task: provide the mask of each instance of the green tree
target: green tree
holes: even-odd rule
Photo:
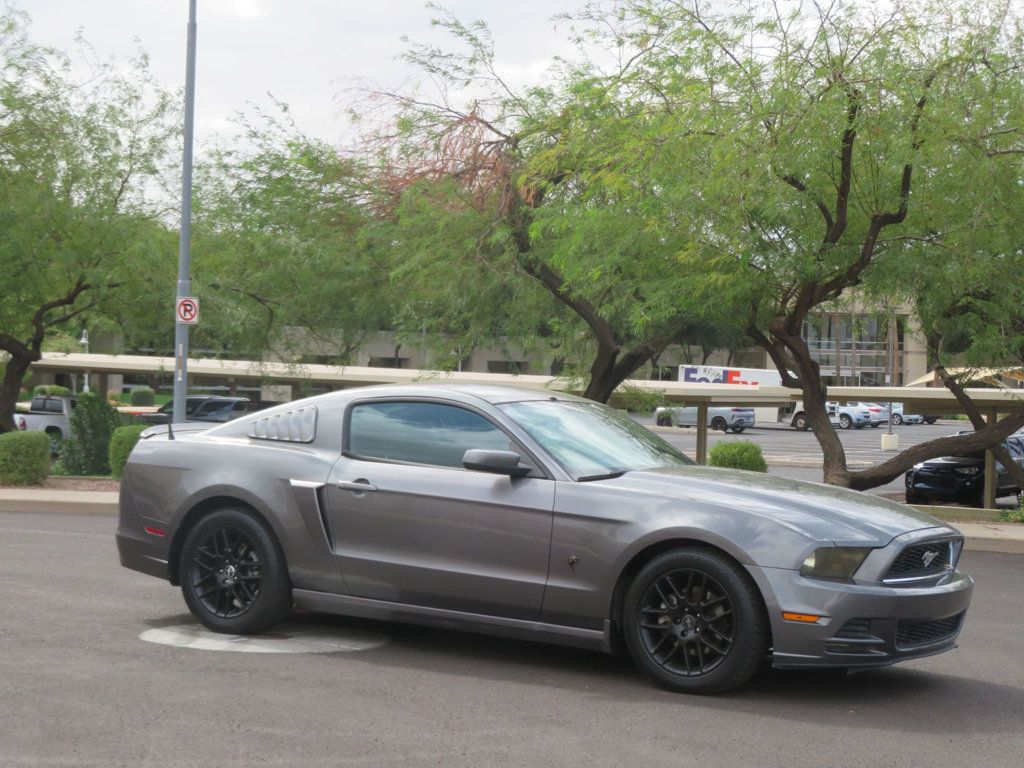
[[[397,251],[416,254],[416,271],[408,276],[433,291],[453,264],[462,264],[459,286],[477,292],[525,278],[539,285],[557,305],[540,324],[553,353],[586,381],[584,395],[603,402],[634,371],[660,354],[688,323],[709,314],[697,291],[680,291],[676,266],[709,256],[693,236],[693,223],[682,209],[681,183],[673,182],[675,217],[664,217],[664,198],[655,193],[665,177],[678,178],[685,151],[699,152],[699,145],[678,148],[674,166],[658,161],[628,177],[615,168],[607,152],[642,140],[627,93],[616,90],[611,78],[590,67],[560,69],[549,86],[515,93],[496,71],[492,41],[483,24],[465,25],[448,15],[438,20],[464,49],[454,54],[431,47],[412,47],[407,57],[440,86],[440,97],[394,93],[376,94],[398,111],[392,130],[377,135],[375,149],[383,159],[382,186],[393,193],[395,215],[401,228],[410,193],[423,201],[425,188],[443,189],[445,203],[437,207],[433,230],[441,236],[460,231],[458,250],[428,250],[415,241],[396,239]],[[474,91],[465,109],[447,95],[469,88]],[[517,307],[507,302],[484,305],[502,315],[513,316]],[[512,289],[504,295],[518,298],[522,292]]]
[[[5,234],[0,244],[0,269],[6,280],[0,299],[0,349],[9,356],[0,388],[0,432],[13,428],[12,416],[19,389],[30,365],[40,358],[45,340],[56,330],[107,302],[111,293],[133,278],[132,265],[148,256],[147,238],[155,215],[145,196],[147,182],[160,174],[170,135],[168,99],[151,81],[143,58],[124,76],[102,66],[78,81],[72,63],[63,54],[34,45],[26,36],[24,15],[9,13],[0,20],[0,53],[3,70],[0,88],[0,226]]]
[[[863,489],[888,481],[918,461],[954,450],[969,451],[988,447],[1024,423],[1022,412],[973,434],[920,444],[866,471],[849,472],[841,442],[826,416],[820,368],[802,334],[811,313],[852,297],[881,306],[912,295],[907,275],[928,270],[956,270],[947,250],[931,247],[943,234],[972,227],[976,213],[963,203],[984,194],[994,173],[1007,197],[996,204],[1005,211],[1019,195],[1020,116],[1024,111],[1020,61],[1021,19],[1007,3],[895,4],[882,8],[854,3],[816,7],[809,14],[799,6],[754,3],[739,14],[711,3],[680,4],[661,0],[631,0],[608,17],[596,6],[587,18],[610,31],[597,39],[622,49],[619,58],[632,62],[631,87],[646,93],[645,102],[677,118],[660,143],[649,142],[641,156],[693,139],[695,110],[711,116],[712,152],[699,195],[713,213],[702,237],[726,256],[708,264],[704,279],[720,287],[717,298],[751,338],[766,350],[788,386],[800,388],[810,421],[823,452],[825,481]]]

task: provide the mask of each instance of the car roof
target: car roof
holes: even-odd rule
[[[561,392],[499,385],[446,383],[431,382],[427,383],[378,385],[342,390],[337,394],[353,395],[392,396],[467,396],[476,398],[492,404],[512,402],[547,400],[586,401],[582,398]]]

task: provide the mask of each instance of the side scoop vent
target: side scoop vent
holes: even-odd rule
[[[297,443],[311,443],[316,437],[317,409],[314,405],[289,411],[283,412],[260,418],[253,422],[248,433],[248,438]]]

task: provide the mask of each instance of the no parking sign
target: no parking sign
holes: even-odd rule
[[[176,302],[176,321],[181,324],[192,325],[197,324],[199,320],[199,300],[195,297],[179,297]]]

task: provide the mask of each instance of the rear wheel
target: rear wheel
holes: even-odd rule
[[[670,414],[666,413],[659,413],[656,418],[656,426],[672,426],[672,418]]]
[[[924,422],[930,425],[935,423],[939,417],[935,416],[925,416],[924,418]]]
[[[806,415],[803,413],[798,413],[793,417],[792,426],[796,429],[802,431],[806,431],[809,427],[808,421]]]
[[[908,489],[905,493],[905,500],[906,504],[913,504],[917,505],[926,503],[924,498],[918,494]]]
[[[711,428],[719,431],[726,432],[728,428],[728,426],[724,418],[719,416],[712,419],[710,424]]]
[[[852,420],[850,416],[846,414],[841,414],[839,417],[839,426],[843,429],[849,429],[852,425]]]
[[[283,554],[273,534],[264,523],[247,510],[236,508],[225,508],[207,515],[189,532],[183,545],[179,563],[179,574],[183,596],[190,610],[205,626],[214,631],[235,634],[253,633],[269,627],[285,618],[291,607],[291,589]]]
[[[737,434],[744,432],[746,427],[741,425],[735,425],[731,427],[732,431]]]
[[[903,424],[903,419],[901,415],[895,412],[890,418],[891,424],[898,426]]]
[[[756,672],[764,660],[769,643],[767,618],[759,593],[749,576],[719,554],[704,549],[683,548],[667,552],[653,559],[635,577],[625,597],[623,619],[625,642],[635,663],[659,685],[674,691],[693,693],[719,693],[743,684]]]

